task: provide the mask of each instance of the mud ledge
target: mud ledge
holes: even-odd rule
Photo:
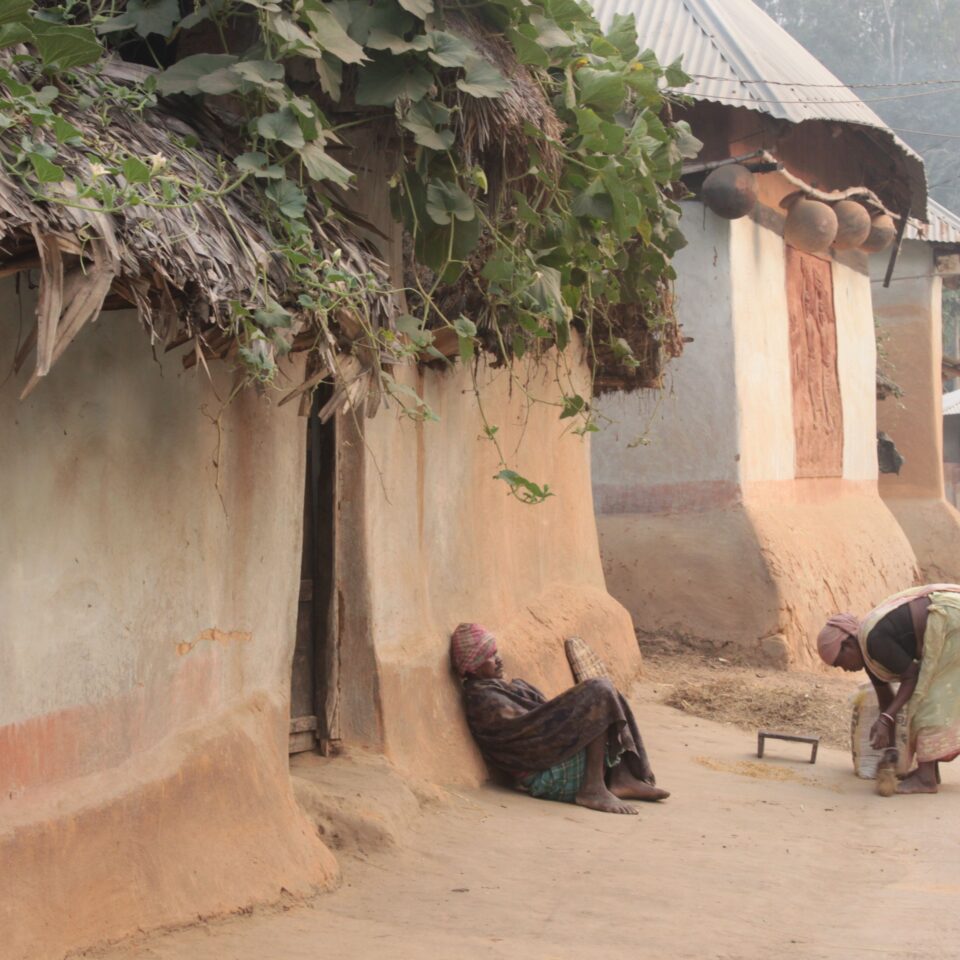
[[[114,769],[13,800],[0,837],[0,926],[5,936],[4,956],[10,960],[56,960],[148,930],[176,928],[206,918],[247,911],[256,905],[304,899],[339,883],[339,869],[334,857],[307,822],[292,797],[283,740],[276,733],[285,727],[278,705],[259,695],[192,726]]]

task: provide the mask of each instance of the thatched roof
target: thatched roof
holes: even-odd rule
[[[286,261],[272,253],[277,243],[264,226],[260,194],[244,185],[226,195],[189,202],[189,185],[197,184],[208,194],[218,193],[231,178],[221,165],[217,126],[199,113],[191,124],[162,106],[139,113],[122,103],[113,103],[103,124],[97,110],[77,108],[70,97],[57,100],[58,112],[99,146],[101,156],[134,156],[157,164],[183,184],[173,202],[157,207],[153,189],[95,169],[81,148],[59,147],[58,158],[69,178],[45,187],[65,200],[53,203],[33,194],[23,182],[0,169],[0,276],[37,266],[41,273],[36,327],[17,360],[19,368],[36,345],[35,370],[22,395],[29,393],[88,321],[105,308],[134,306],[155,341],[165,344],[193,341],[196,359],[225,354],[235,341],[229,301],[266,305],[272,298],[295,314],[290,334],[294,349],[315,345],[308,333],[315,318],[296,304]],[[308,215],[320,249],[330,254],[340,250],[338,269],[369,285],[369,317],[375,325],[389,322],[392,301],[380,291],[388,286],[386,266],[360,241],[350,235],[344,224],[325,216],[317,206]],[[119,191],[132,189],[142,194],[145,203],[104,212],[95,201],[78,197],[73,183],[89,184],[95,176],[105,179]],[[150,69],[108,59],[98,67],[112,82],[139,84]],[[99,93],[91,70],[89,94]],[[11,70],[9,52],[0,62]]]
[[[134,156],[163,165],[163,175],[180,184],[175,201],[157,207],[152,186],[128,182],[119,174],[94,170],[84,148],[58,144],[57,159],[68,178],[43,188],[61,199],[52,203],[0,167],[0,277],[27,268],[40,268],[40,295],[35,328],[15,360],[18,370],[36,348],[34,371],[22,394],[29,394],[87,322],[104,309],[134,306],[154,342],[168,348],[192,342],[186,365],[229,355],[238,346],[238,327],[230,301],[254,307],[276,301],[293,314],[294,323],[285,336],[293,350],[311,351],[305,380],[288,399],[331,377],[339,383],[327,415],[341,402],[362,403],[371,415],[380,402],[380,370],[385,360],[362,332],[391,325],[402,306],[391,290],[391,267],[397,284],[432,289],[445,317],[472,317],[491,349],[497,349],[490,322],[491,300],[481,273],[490,238],[482,235],[466,269],[454,283],[438,283],[428,267],[415,262],[408,242],[400,264],[384,264],[372,245],[393,227],[375,227],[349,211],[358,207],[356,192],[325,184],[326,197],[347,216],[331,215],[312,197],[307,217],[319,250],[339,257],[337,267],[362,290],[363,325],[337,311],[322,319],[298,303],[299,290],[266,225],[261,191],[246,185],[221,193],[237,172],[223,160],[241,151],[240,118],[228,115],[229,103],[178,99],[141,112],[112,98],[105,108],[96,76],[137,89],[152,69],[107,57],[87,72],[90,96],[101,101],[99,110],[80,109],[72,97],[59,97],[55,108],[107,157]],[[542,184],[530,173],[531,130],[537,131],[538,168],[548,176],[560,176],[563,126],[533,70],[519,63],[511,45],[472,15],[447,10],[447,28],[467,39],[511,84],[499,98],[460,98],[452,121],[463,165],[482,168],[489,184],[484,197],[492,220],[510,215],[515,191],[536,205]],[[342,102],[324,102],[314,77],[310,90],[330,115],[344,121],[369,112],[374,128],[383,132],[384,152],[394,154],[400,143],[393,111],[355,106],[347,73]],[[641,335],[640,368],[625,372],[640,386],[657,381],[662,355],[678,353],[676,329]],[[144,202],[102,210],[93,199],[76,196],[74,184],[89,184],[95,175],[118,191],[134,191]],[[336,159],[356,171],[358,159],[348,130]],[[616,356],[597,355],[601,367],[624,374]],[[0,64],[13,70],[10,50],[0,52]],[[629,330],[639,333],[643,318],[630,316]],[[189,184],[197,184],[208,197],[191,196]],[[397,256],[398,245],[386,244],[384,256]],[[0,150],[14,149],[9,130]],[[408,306],[414,312],[423,307],[412,294]],[[203,47],[202,26],[194,40]]]

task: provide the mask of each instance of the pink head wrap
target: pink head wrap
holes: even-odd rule
[[[492,633],[484,627],[475,623],[461,623],[451,636],[451,659],[454,670],[462,677],[476,668],[496,653],[496,642]]]
[[[856,617],[848,613],[841,613],[830,618],[819,634],[817,640],[818,651],[821,658],[829,665],[833,666],[839,654],[843,641],[849,636],[857,637],[860,625]]]

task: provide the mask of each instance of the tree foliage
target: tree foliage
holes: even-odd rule
[[[278,251],[288,259],[295,282],[276,299],[262,289],[231,305],[241,358],[253,378],[266,383],[274,377],[276,355],[288,349],[291,310],[310,310],[326,334],[351,303],[329,251],[318,245],[310,204],[318,200],[328,217],[344,216],[339,191],[351,189],[356,176],[340,138],[351,128],[385,120],[393,124],[397,161],[390,177],[393,211],[408,232],[415,261],[406,295],[411,312],[392,329],[365,327],[366,351],[376,353],[382,386],[413,417],[431,415],[420,401],[410,401],[389,372],[392,362],[431,353],[438,328],[455,332],[464,362],[485,348],[503,360],[555,345],[564,349],[576,324],[590,343],[605,342],[624,366],[637,365],[630,337],[617,327],[617,311],[630,306],[654,330],[665,318],[671,257],[683,242],[668,189],[699,145],[684,123],[671,123],[666,88],[688,82],[677,63],[665,68],[637,45],[633,18],[618,17],[605,37],[594,18],[573,0],[492,0],[463,7],[434,0],[43,0],[8,0],[0,16],[0,42],[17,70],[0,69],[0,126],[7,128],[0,159],[9,173],[29,183],[38,202],[62,202],[64,180],[71,180],[69,195],[108,211],[121,205],[191,203],[211,199],[169,182],[162,158],[99,153],[95,139],[83,143],[89,176],[75,178],[61,162],[60,151],[80,135],[58,114],[58,103],[77,95],[72,72],[93,70],[111,51],[151,57],[161,69],[133,90],[102,82],[102,123],[109,124],[109,103],[119,98],[144,110],[164,98],[195,98],[233,128],[221,157],[226,193],[241,183],[256,185]],[[531,81],[556,123],[524,126],[522,167],[503,185],[504,169],[464,146],[479,110],[511,94],[514,82],[487,46],[499,47]],[[466,275],[482,295],[482,317],[450,309],[448,292]],[[578,417],[581,431],[595,429],[588,400],[573,393],[561,403],[561,416]],[[536,501],[544,492],[504,475],[514,491]]]

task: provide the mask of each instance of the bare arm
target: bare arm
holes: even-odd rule
[[[891,686],[872,678],[881,708],[881,715],[871,729],[871,745],[876,749],[883,749],[892,745],[895,739],[894,734],[897,714],[909,700],[915,691],[919,675],[920,665],[918,661],[914,661],[902,677],[898,691],[893,695]],[[881,688],[885,688],[884,696],[886,703],[881,697]]]
[[[880,710],[889,712],[889,707],[895,696],[892,686],[888,683],[880,680],[868,669],[867,672],[876,693]]]

